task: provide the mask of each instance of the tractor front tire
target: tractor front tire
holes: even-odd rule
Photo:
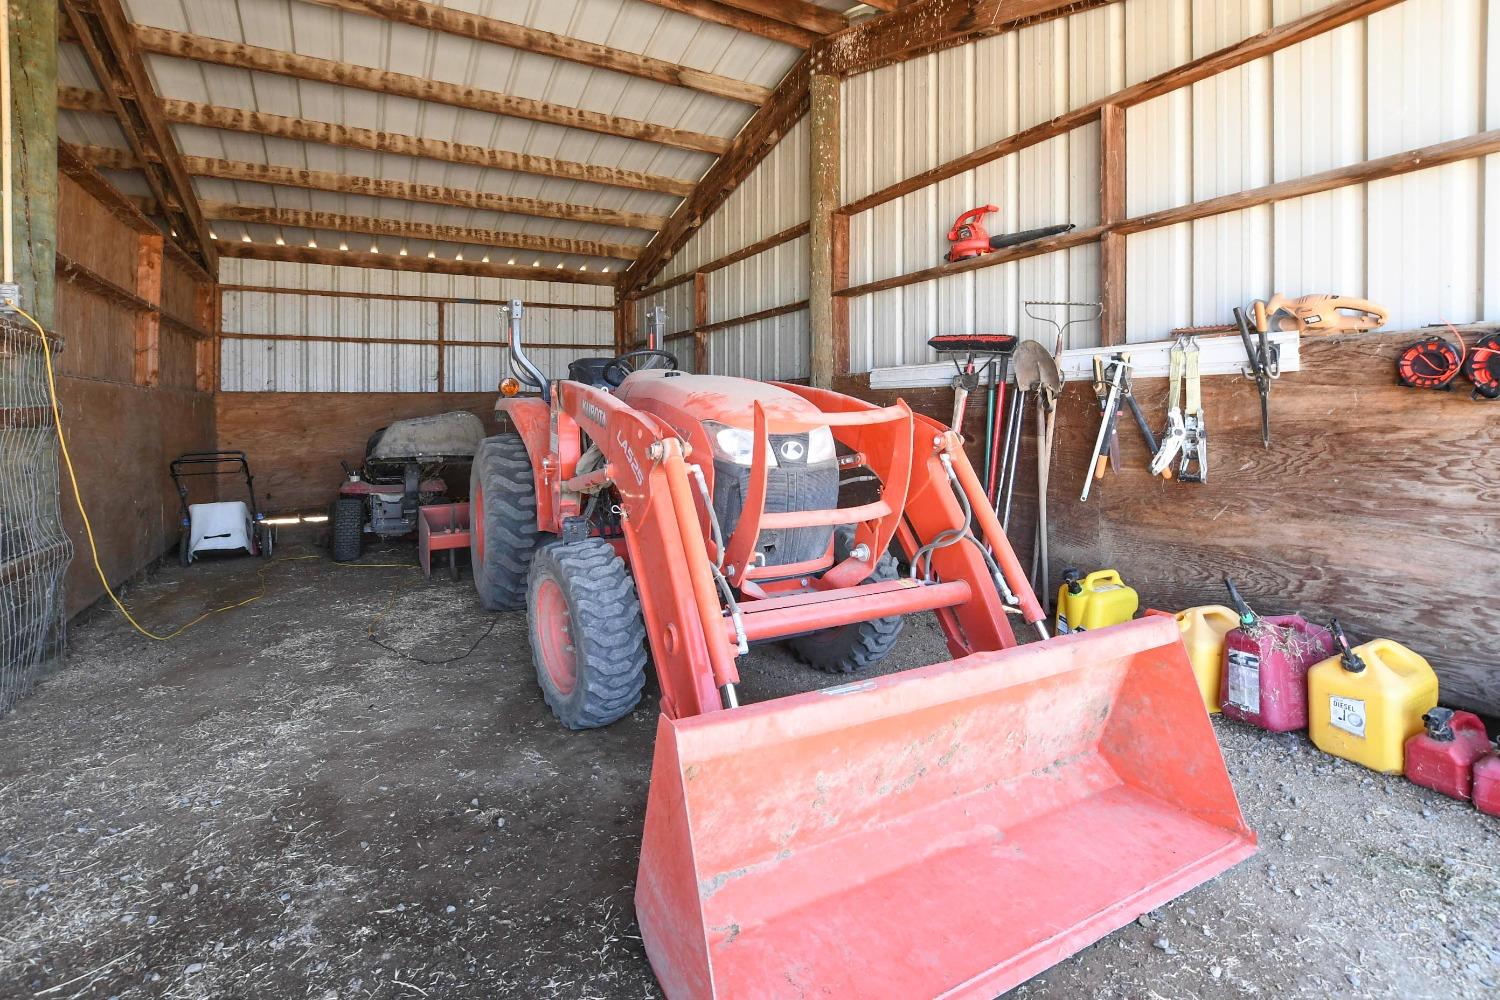
[[[483,608],[493,611],[518,609],[526,605],[528,572],[543,532],[539,528],[534,472],[526,446],[518,434],[503,434],[483,440],[472,459],[470,485],[470,549],[476,589]]]
[[[821,630],[788,640],[789,647],[798,658],[818,670],[838,674],[849,674],[861,671],[880,662],[891,652],[903,626],[903,618],[898,615]],[[896,560],[888,550],[879,559],[873,572],[864,582],[871,583],[891,581],[899,578],[899,568]],[[834,539],[835,562],[845,559],[853,545],[854,531],[849,525],[836,528]]]
[[[611,544],[596,537],[577,542],[552,544],[537,551],[530,565],[527,599],[534,664],[544,699],[562,725],[574,731],[608,726],[630,712],[640,700],[646,672],[645,626],[632,575]]]
[[[330,515],[331,549],[334,562],[351,562],[359,559],[362,553],[364,527],[365,503],[361,497],[340,496],[333,503]]]

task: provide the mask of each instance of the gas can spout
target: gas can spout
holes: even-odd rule
[[[1240,616],[1239,626],[1244,629],[1251,629],[1259,620],[1259,616],[1254,612],[1243,598],[1230,578],[1226,576],[1223,581],[1228,591],[1232,603]]]
[[[1338,619],[1334,617],[1330,624],[1330,630],[1340,651],[1340,662],[1343,669],[1352,673],[1358,673],[1366,670],[1366,665],[1363,659],[1353,651]]]

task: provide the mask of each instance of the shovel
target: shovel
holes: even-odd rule
[[[1040,576],[1035,568],[1032,577],[1039,580],[1041,585],[1037,592],[1044,602],[1049,594],[1048,571],[1047,493],[1052,449],[1053,419],[1063,379],[1054,357],[1038,342],[1026,341],[1017,346],[1014,361],[1018,390],[1036,393],[1037,488],[1038,496],[1037,544],[1034,549],[1034,563],[1039,564]],[[1007,514],[1010,499],[1007,495]]]

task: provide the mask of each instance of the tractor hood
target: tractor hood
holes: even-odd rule
[[[744,429],[753,429],[755,403],[759,402],[770,419],[815,421],[822,413],[816,406],[791,391],[771,383],[735,377],[647,370],[631,374],[614,394],[624,402],[665,419],[688,437],[687,428],[681,425],[686,420],[701,422],[706,420]]]

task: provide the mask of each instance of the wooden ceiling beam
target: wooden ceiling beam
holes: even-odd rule
[[[137,45],[148,53],[273,74],[548,124],[699,152],[721,154],[729,145],[729,140],[686,129],[679,129],[422,77],[159,28],[137,25],[133,31]]]
[[[822,37],[820,33],[802,28],[777,19],[738,9],[710,0],[644,0],[652,5],[691,16],[802,49],[808,49]]]
[[[167,219],[174,238],[212,273],[216,266],[215,251],[174,136],[164,119],[159,102],[119,0],[62,0],[62,10],[99,84],[104,89],[111,113],[115,116],[135,157],[141,162],[147,183],[159,200],[174,206]]]
[[[716,0],[722,5],[752,14],[756,14],[822,35],[833,33],[847,27],[847,21],[841,14],[805,0]]]
[[[601,272],[561,268],[535,268],[435,258],[390,255],[259,243],[223,242],[219,249],[221,257],[429,273],[451,274],[463,276],[546,281],[579,284],[612,285],[615,280],[614,275]]]
[[[814,71],[845,77],[1009,31],[1031,24],[1109,4],[1121,0],[919,0],[902,4],[898,10],[859,22],[828,38],[815,53]]]
[[[173,99],[160,101],[163,117],[169,122],[328,145],[463,164],[684,197],[695,188],[691,182],[626,169],[573,162],[439,140]],[[72,111],[99,112],[107,105],[107,95],[62,85],[59,89],[59,107]]]
[[[372,236],[431,240],[466,245],[607,258],[629,261],[639,257],[641,247],[624,244],[510,232],[498,230],[350,215],[328,212],[267,206],[254,206],[204,200],[202,206],[206,219],[361,234]],[[149,215],[154,206],[141,206]]]
[[[185,168],[195,176],[231,181],[274,185],[352,195],[486,210],[546,218],[632,228],[656,232],[668,223],[664,216],[569,204],[441,186],[207,157],[184,156]],[[78,148],[78,156],[98,169],[125,170],[139,169],[139,162],[129,151],[95,146]]]
[[[373,17],[546,56],[758,106],[770,98],[771,89],[643,55],[419,0],[304,0],[320,6]]]
[[[791,69],[778,87],[772,99],[757,112],[736,138],[734,146],[711,167],[693,193],[674,212],[666,225],[622,278],[621,287],[627,294],[646,286],[693,233],[731,194],[807,111],[809,99],[809,60],[805,55]]]

